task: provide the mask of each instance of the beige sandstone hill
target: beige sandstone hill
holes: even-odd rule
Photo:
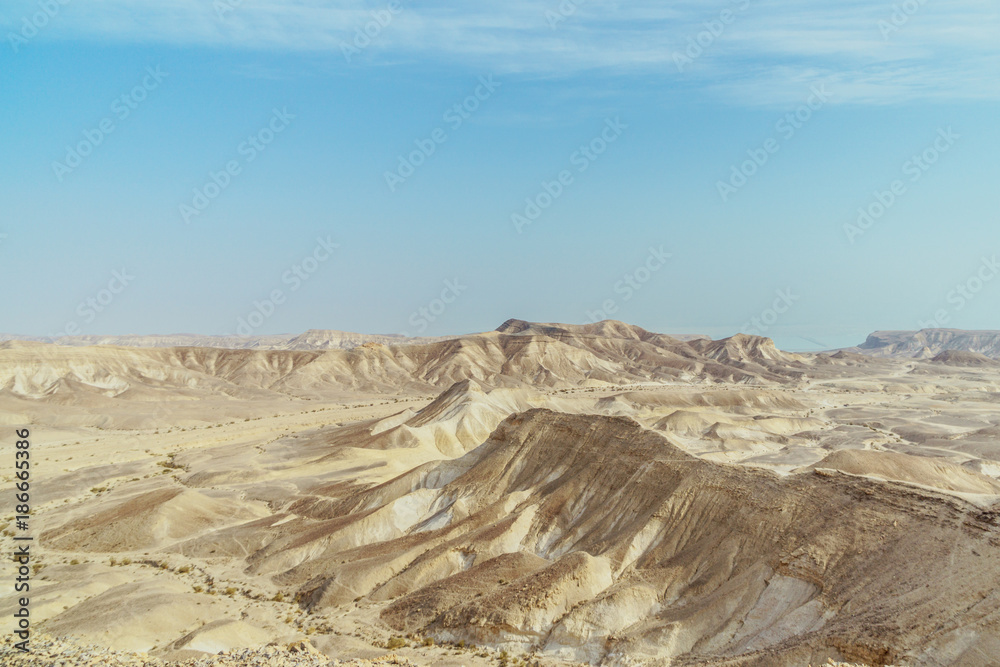
[[[70,551],[93,551],[111,553],[147,550],[178,539],[186,538],[231,524],[259,518],[268,514],[262,506],[252,506],[228,494],[205,493],[174,487],[139,493],[98,512],[91,508],[85,515],[41,536],[42,540],[54,548]]]
[[[968,494],[984,494],[990,496],[1000,494],[1000,482],[993,478],[945,461],[899,453],[846,449],[832,453],[819,462],[809,467],[813,469],[830,469],[857,475],[869,475],[885,479],[930,486]]]
[[[88,335],[50,337],[19,336],[0,334],[0,343],[10,340],[52,343],[64,346],[114,346],[148,348],[153,347],[207,347],[233,349],[279,350],[302,350],[351,349],[367,343],[399,344],[429,342],[445,339],[432,337],[412,338],[396,334],[363,334],[331,330],[310,330],[300,334],[262,335],[225,335],[211,336],[191,334],[151,335],[128,335],[110,336]]]
[[[800,664],[834,655],[885,663],[933,649],[969,653],[998,650],[998,615],[966,611],[994,593],[982,587],[1000,568],[997,514],[933,492],[836,475],[809,473],[782,479],[770,473],[700,462],[626,419],[571,416],[536,410],[508,419],[473,457],[469,470],[446,484],[424,484],[404,495],[377,496],[380,505],[435,489],[418,529],[375,548],[333,544],[280,577],[287,585],[298,585],[309,606],[341,605],[359,595],[378,599],[387,588],[400,592],[425,584],[388,606],[384,617],[402,631],[420,631],[474,642],[521,648],[538,647],[577,660],[616,663],[630,656],[675,660],[676,665],[744,656],[732,664]],[[363,492],[354,505],[370,508],[375,490]],[[521,563],[493,562],[520,553]],[[370,509],[346,517],[362,523]],[[342,532],[345,519],[336,519],[330,527]],[[323,539],[327,531],[313,531],[309,540]],[[943,567],[956,574],[940,578]]]
[[[801,376],[804,363],[799,357],[778,352],[769,340],[741,335],[724,341],[682,341],[619,323],[602,323],[602,330],[579,327],[579,332],[539,325],[526,329],[509,323],[497,331],[420,345],[358,347],[350,350],[300,351],[231,350],[211,348],[70,347],[18,342],[0,343],[0,396],[78,402],[83,396],[95,401],[105,397],[142,397],[169,389],[182,397],[207,392],[236,400],[317,397],[333,391],[385,392],[441,390],[461,380],[472,379],[495,386],[570,387],[696,379],[750,383],[784,382]]]
[[[880,331],[871,334],[863,345],[851,349],[864,354],[887,357],[916,358],[931,358],[947,350],[963,351],[981,354],[994,359],[1000,358],[1000,331],[968,331],[953,329],[925,329],[918,331]]]
[[[681,340],[614,321],[577,326],[509,321],[493,332],[415,345],[365,345],[349,350],[235,350],[200,348],[71,347],[25,342],[0,343],[0,419],[8,426],[32,426],[34,457],[33,526],[40,562],[32,602],[36,628],[111,648],[146,651],[163,660],[188,660],[227,650],[239,664],[242,648],[309,640],[331,659],[378,659],[392,646],[415,665],[497,665],[503,652],[542,665],[820,665],[831,659],[878,665],[974,666],[1000,654],[997,595],[1000,483],[1000,372],[990,363],[968,365],[850,354],[790,355],[766,339],[741,335],[724,341]],[[14,527],[0,520],[0,547],[9,551]],[[0,616],[13,612],[11,593],[0,595]]]
[[[977,367],[992,366],[1000,366],[1000,362],[977,352],[962,350],[945,350],[934,357],[931,361],[935,363],[953,366]]]

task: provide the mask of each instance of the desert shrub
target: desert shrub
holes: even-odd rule
[[[400,648],[408,645],[405,639],[401,637],[391,637],[387,643],[386,648],[390,650]]]

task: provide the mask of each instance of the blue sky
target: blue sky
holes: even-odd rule
[[[8,0],[0,10],[0,235],[0,273],[5,281],[0,332],[30,334],[298,332],[310,328],[435,335],[492,329],[508,318],[581,323],[606,315],[658,331],[726,336],[742,330],[770,336],[786,348],[807,350],[854,344],[874,329],[914,329],[924,325],[999,329],[1000,280],[996,280],[1000,125],[1000,8],[993,2],[686,2],[566,2],[443,3],[126,0]]]

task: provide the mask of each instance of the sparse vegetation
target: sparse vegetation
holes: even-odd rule
[[[939,532],[936,523],[899,513],[908,501],[893,493],[888,510],[882,501],[886,481],[832,474],[835,469],[794,476],[795,490],[806,490],[788,501],[785,482],[772,481],[755,486],[765,476],[742,476],[738,461],[726,466],[726,476],[716,479],[712,463],[695,461],[694,456],[677,459],[674,451],[650,431],[689,428],[693,440],[718,418],[720,434],[738,441],[741,430],[777,433],[761,437],[760,451],[784,446],[792,453],[801,448],[825,453],[826,437],[835,431],[838,438],[890,450],[890,441],[901,441],[878,422],[858,421],[852,428],[838,416],[836,420],[822,422],[827,417],[822,411],[811,425],[797,424],[804,411],[793,402],[786,407],[779,401],[778,379],[764,388],[739,389],[731,404],[721,389],[700,386],[669,388],[625,386],[550,391],[552,394],[574,394],[564,400],[568,410],[589,410],[594,400],[619,391],[652,391],[648,405],[640,397],[614,396],[614,402],[604,407],[616,414],[620,411],[623,417],[601,417],[576,413],[550,418],[548,411],[533,411],[510,419],[510,423],[496,432],[498,446],[509,436],[518,448],[483,448],[491,451],[488,467],[473,462],[474,470],[464,477],[460,494],[472,500],[418,529],[406,531],[406,540],[394,543],[381,539],[398,535],[396,530],[382,531],[381,525],[390,525],[393,511],[422,509],[429,490],[438,494],[434,500],[436,509],[445,507],[444,499],[453,504],[455,498],[444,498],[452,492],[439,484],[411,484],[413,471],[402,482],[387,482],[428,457],[436,461],[440,458],[430,445],[438,433],[449,435],[459,409],[448,413],[439,423],[432,410],[424,413],[421,419],[429,427],[411,432],[392,423],[400,423],[405,416],[386,422],[384,415],[391,411],[360,410],[372,403],[348,406],[353,412],[346,412],[341,405],[323,419],[296,417],[291,412],[282,417],[282,424],[263,422],[251,430],[235,428],[215,436],[196,432],[235,423],[205,425],[192,429],[190,436],[176,440],[185,443],[177,454],[168,454],[166,440],[141,461],[136,454],[149,432],[138,433],[124,455],[118,450],[111,456],[113,464],[141,465],[146,469],[153,463],[162,470],[154,473],[149,485],[121,485],[133,473],[130,467],[79,482],[83,465],[104,465],[102,458],[93,462],[80,461],[70,477],[72,498],[47,498],[41,512],[64,510],[71,531],[60,549],[53,552],[53,563],[79,565],[82,560],[89,568],[49,568],[43,575],[52,578],[54,569],[66,580],[86,579],[91,569],[105,572],[105,577],[115,583],[128,579],[155,591],[165,586],[200,595],[185,596],[191,609],[200,605],[198,623],[214,614],[240,614],[252,625],[266,618],[269,631],[283,621],[286,627],[278,633],[297,637],[323,635],[325,641],[335,641],[332,636],[350,635],[359,641],[344,640],[353,647],[375,655],[384,649],[415,649],[427,664],[451,663],[506,664],[509,667],[537,664],[538,654],[514,654],[473,644],[479,639],[442,641],[417,632],[392,637],[399,628],[415,628],[414,619],[440,618],[450,606],[479,598],[471,607],[497,616],[489,622],[518,624],[523,617],[519,605],[544,612],[561,603],[563,576],[589,586],[594,577],[606,578],[606,566],[601,559],[574,560],[579,555],[570,550],[564,564],[545,571],[553,573],[553,579],[531,575],[546,564],[524,552],[505,554],[496,567],[483,565],[487,554],[475,540],[505,540],[517,529],[496,521],[498,511],[481,514],[481,500],[502,498],[494,482],[499,465],[521,466],[523,459],[532,462],[532,473],[558,491],[557,497],[586,498],[587,502],[572,502],[564,510],[555,505],[530,521],[553,523],[552,541],[543,541],[561,550],[575,541],[581,526],[588,525],[592,513],[611,527],[623,510],[647,517],[653,511],[657,524],[648,547],[652,554],[664,532],[660,522],[677,522],[683,528],[687,518],[671,512],[666,519],[654,509],[675,501],[672,496],[677,481],[684,478],[689,468],[697,472],[698,492],[723,514],[740,537],[755,536],[743,549],[756,550],[748,556],[798,568],[813,568],[808,540],[815,537],[808,528],[802,528],[804,552],[793,552],[785,541],[775,538],[773,547],[767,516],[774,516],[778,521],[793,522],[802,516],[818,525],[828,519],[852,538],[843,553],[830,546],[830,556],[858,565],[858,570],[867,563],[872,546],[897,539],[904,530],[925,528],[935,540],[949,537],[962,546],[954,551],[955,558],[964,559],[966,544],[961,530]],[[701,577],[701,564],[689,571],[687,561],[678,558],[677,572],[646,571],[643,563],[655,565],[655,559],[635,561],[636,575],[650,578],[657,586],[672,578],[690,583]],[[623,553],[633,548],[637,539],[647,548],[647,537],[636,537],[644,529],[638,522],[602,532],[601,541]],[[348,446],[363,445],[379,423],[378,445],[412,445],[411,439],[422,445],[400,460],[396,452],[376,448],[365,451],[359,466]],[[471,533],[474,536],[458,548],[452,541],[444,551],[440,537],[468,516],[469,525],[490,525],[489,533]],[[479,592],[447,590],[454,580],[444,579],[456,565],[441,566],[436,559],[446,556],[465,568],[477,568],[463,577],[473,577]],[[838,512],[826,517],[825,507],[814,511],[813,497],[806,492],[820,488],[828,499],[839,500],[842,489],[852,492],[837,506]],[[968,604],[979,604],[969,586],[969,599],[956,606],[931,577],[926,580],[938,597],[951,604],[949,611],[965,609]],[[637,433],[625,418],[631,400],[640,409],[646,428]],[[135,510],[135,516],[123,519],[124,511],[108,512],[100,495],[127,502],[126,510]],[[562,475],[562,462],[553,459],[572,452],[574,464],[586,475]],[[195,475],[188,489],[154,476],[182,473]],[[313,580],[308,585],[304,577],[268,577],[291,566],[304,563],[301,572]],[[433,583],[448,595],[411,595],[417,588]],[[755,407],[755,392],[777,407],[766,412]],[[632,630],[624,630],[614,639],[616,646],[630,646]],[[698,564],[716,562],[710,547],[694,558]],[[855,522],[851,498],[860,498],[867,504]],[[591,647],[588,637],[577,638],[586,649],[599,650],[604,639],[602,634]],[[105,456],[98,447],[81,448],[83,457]],[[969,523],[982,523],[983,531],[993,530],[989,521],[968,514]],[[87,496],[85,484],[96,479],[106,479]],[[354,598],[355,605],[345,603],[352,588],[367,592]],[[340,432],[328,428],[337,418],[350,430]],[[752,502],[731,502],[731,487],[739,489],[740,497]],[[897,556],[889,549],[874,552],[889,562]],[[513,505],[522,522],[529,503]],[[225,596],[231,598],[222,602],[205,600],[200,594]],[[108,433],[108,446],[120,444],[117,433]],[[129,566],[106,577],[109,558],[112,567]],[[12,525],[0,521],[0,531],[13,535]],[[544,442],[532,440],[533,433],[544,428]],[[988,596],[989,579],[982,578],[983,600]],[[377,618],[406,622],[372,625]],[[497,586],[506,587],[504,600],[498,601]],[[874,412],[876,408],[865,403],[859,414]],[[86,553],[85,558],[69,560],[68,553]],[[699,405],[691,410],[675,410],[689,402]],[[511,408],[506,402],[498,412],[497,420]],[[520,390],[512,390],[504,400],[514,401]],[[661,430],[654,420],[672,418]],[[72,513],[57,504],[73,501]],[[67,604],[78,604],[78,596],[67,595]],[[977,562],[972,558],[957,561],[968,567]],[[268,594],[277,584],[289,591]],[[981,540],[972,545],[983,551],[988,548]],[[644,466],[644,462],[656,461],[656,471]],[[666,391],[662,406],[655,392]],[[317,589],[320,578],[333,583]],[[161,632],[156,623],[150,623],[151,633]],[[830,408],[837,408],[836,397],[829,397]],[[705,543],[711,547],[710,531],[705,531]],[[366,561],[378,569],[365,573]],[[292,549],[289,555],[281,553],[282,544]],[[866,550],[855,555],[855,542]],[[122,555],[136,552],[135,562]],[[682,619],[687,610],[672,610]],[[310,465],[322,455],[323,465]],[[529,497],[539,489],[529,484]],[[344,461],[327,455],[334,450]],[[262,543],[277,545],[261,551]],[[205,403],[200,420],[211,406]],[[245,464],[250,472],[244,475],[240,467]],[[992,403],[997,392],[987,392]],[[294,397],[282,404],[296,405]],[[748,581],[757,575],[753,572],[745,575]],[[406,403],[427,398],[406,398]],[[165,536],[163,525],[173,529]],[[165,636],[156,639],[166,647]],[[865,527],[879,540],[866,535]],[[459,443],[475,447],[475,441]],[[747,519],[747,512],[753,512],[753,521]],[[97,530],[89,530],[98,518]],[[52,465],[51,472],[56,473],[59,465]],[[197,450],[206,446],[209,454]],[[911,565],[915,572],[923,565]],[[991,413],[987,404],[982,413]],[[328,517],[338,515],[335,523]]]
[[[175,463],[174,458],[175,454],[170,454],[167,460],[162,461],[158,461],[156,465],[168,469],[183,469],[183,466]]]

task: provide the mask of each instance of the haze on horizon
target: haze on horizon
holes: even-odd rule
[[[0,331],[34,335],[140,333],[230,334],[256,311],[255,335],[320,329],[433,336],[489,330],[511,317],[544,322],[583,323],[606,316],[660,332],[725,336],[752,328],[791,350],[854,345],[875,329],[917,329],[927,325],[997,330],[996,192],[984,185],[997,181],[998,11],[984,2],[909,3],[912,12],[875,2],[816,2],[805,8],[789,2],[652,3],[515,2],[457,10],[445,3],[303,2],[292,6],[260,0],[183,6],[163,1],[52,4],[13,0],[0,11],[3,163],[0,167],[0,271],[7,282]]]

